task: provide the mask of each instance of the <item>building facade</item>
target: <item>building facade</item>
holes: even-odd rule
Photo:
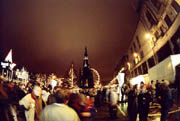
[[[137,76],[140,75],[148,74],[148,70],[168,57],[168,56],[176,54],[180,54],[180,0],[144,0],[139,15],[139,22],[136,31],[130,44],[127,53],[123,58],[125,58],[119,67],[126,67],[126,78],[129,79]]]

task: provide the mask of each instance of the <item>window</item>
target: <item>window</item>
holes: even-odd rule
[[[143,59],[144,58],[144,54],[142,50],[140,53],[140,58]]]
[[[161,30],[158,29],[155,33],[156,40],[158,40],[160,38],[161,34]]]
[[[138,69],[136,67],[135,72],[135,76],[138,76]]]
[[[142,65],[143,73],[144,74],[148,73],[147,65],[145,61]]]
[[[166,23],[168,26],[169,28],[172,24],[172,21],[170,19],[168,15],[166,15],[165,19],[164,19]]]
[[[152,67],[156,64],[155,63],[153,56],[152,57],[148,59],[148,63],[150,69]]]
[[[168,28],[168,26],[166,22],[164,21],[166,20],[162,20],[162,24],[160,28],[162,32],[163,35],[167,32]]]
[[[140,45],[139,37],[137,35],[136,38],[137,43],[139,50],[141,47],[141,43]]]
[[[132,55],[133,51],[132,46],[130,49],[130,52]]]
[[[153,4],[157,9],[158,10],[160,10],[161,6],[161,2],[160,4],[159,0],[151,0],[151,1]]]
[[[136,61],[134,59],[133,61],[133,65],[135,66],[136,65]]]
[[[134,41],[133,46],[135,51],[137,51],[136,45]]]
[[[151,25],[152,28],[152,25],[157,24],[155,20],[153,18],[150,12],[148,10],[146,13],[146,16],[148,20]]]
[[[180,35],[179,37],[180,30],[180,26],[179,28],[176,32],[171,39],[171,41],[173,45],[173,50],[174,54],[180,54]]]
[[[138,69],[139,75],[143,74],[142,73],[141,66],[139,66]]]
[[[176,11],[178,14],[180,11],[180,7],[176,1],[174,0],[173,1],[171,5],[172,5],[172,6]]]
[[[161,62],[162,61],[170,55],[172,54],[171,49],[168,41],[157,53],[158,58],[158,62]]]
[[[161,25],[160,29],[161,33],[161,36],[165,36],[163,35],[165,34],[163,29]]]

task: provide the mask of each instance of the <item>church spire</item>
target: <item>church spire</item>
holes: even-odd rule
[[[87,51],[87,47],[85,45],[85,51],[84,56],[87,57],[88,57]]]
[[[88,58],[87,47],[85,47],[84,60],[83,67],[89,67],[88,60]]]

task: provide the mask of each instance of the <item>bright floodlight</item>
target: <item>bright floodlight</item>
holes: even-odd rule
[[[145,35],[146,39],[150,39],[151,36],[150,33],[146,33]]]
[[[136,59],[138,56],[138,55],[135,51],[135,53],[133,53],[133,55]]]

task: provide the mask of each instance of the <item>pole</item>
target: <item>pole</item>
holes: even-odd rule
[[[11,76],[11,80],[13,80],[13,71],[12,69]]]
[[[74,79],[73,75],[73,71],[72,74],[72,88],[73,86],[73,77]]]
[[[4,69],[2,69],[2,77],[4,77]]]
[[[8,69],[7,72],[6,78],[9,79],[8,76]]]

